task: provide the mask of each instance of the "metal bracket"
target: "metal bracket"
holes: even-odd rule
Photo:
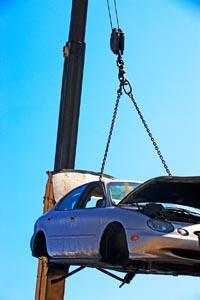
[[[118,287],[120,288],[125,284],[129,284],[134,277],[135,276],[135,272],[129,272],[122,278],[104,269],[100,268],[95,268],[99,271],[121,282],[120,286]],[[58,278],[56,279],[51,280],[51,283],[54,284],[73,275],[78,272],[85,268],[85,267],[81,266],[83,267],[79,267],[74,270],[70,272],[66,275]]]
[[[122,278],[104,269],[100,268],[95,268],[98,270],[103,273],[104,273],[109,276],[113,278],[122,282],[119,287],[120,288],[125,284],[129,284],[134,277],[135,276],[135,272],[129,272],[123,277],[125,278]]]
[[[69,277],[85,268],[86,267],[80,267],[70,272],[66,275],[56,279],[51,280],[51,283],[54,284],[60,281]]]

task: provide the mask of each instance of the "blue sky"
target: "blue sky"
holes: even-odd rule
[[[0,4],[0,34],[1,38],[0,57],[0,87],[1,107],[0,111],[1,153],[0,171],[2,208],[0,213],[1,243],[0,253],[1,259],[0,300],[25,300],[34,298],[37,264],[37,260],[31,257],[29,241],[33,231],[33,224],[42,211],[42,201],[47,177],[45,172],[53,168],[63,63],[62,52],[63,44],[67,41],[71,1],[23,0],[2,0]],[[126,38],[124,59],[126,64],[127,75],[134,87],[134,94],[158,142],[173,175],[200,175],[200,163],[199,159],[200,147],[199,133],[200,129],[199,115],[200,69],[200,14],[199,1],[148,0],[144,1],[128,0],[118,0],[120,25],[125,32]],[[99,171],[118,85],[115,58],[109,49],[110,27],[105,1],[89,1],[88,20],[86,38],[87,48],[84,75],[80,121],[76,162],[76,168]],[[184,300],[200,300],[199,278],[138,275],[131,285],[119,290],[117,282],[94,270],[84,270],[68,280],[67,299],[117,299],[127,298],[155,300],[159,299]],[[158,159],[137,115],[128,99],[123,96],[105,172],[114,176],[124,178],[142,180],[166,174]]]

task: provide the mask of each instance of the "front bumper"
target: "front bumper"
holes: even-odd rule
[[[172,232],[167,234],[160,233],[152,230],[148,228],[146,228],[137,232],[139,239],[135,241],[131,241],[131,237],[135,231],[130,229],[127,232],[128,245],[129,251],[129,258],[132,260],[155,260],[166,262],[180,263],[189,265],[195,263],[200,263],[200,254],[199,237],[193,232],[200,230],[200,226],[198,223],[197,225],[185,226],[181,227],[189,232],[189,236],[183,236],[178,233],[177,229],[181,226],[175,225],[176,229]]]

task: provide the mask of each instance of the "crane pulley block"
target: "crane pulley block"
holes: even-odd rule
[[[119,28],[113,28],[112,31],[110,41],[110,46],[113,53],[117,55],[123,55],[124,47],[124,35],[123,31]]]

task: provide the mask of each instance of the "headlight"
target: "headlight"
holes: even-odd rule
[[[188,236],[189,234],[189,233],[186,229],[180,228],[178,228],[177,231],[178,233],[184,236]]]
[[[168,233],[173,231],[174,229],[173,225],[170,223],[169,222],[156,219],[150,219],[147,221],[147,225],[153,230],[160,232]]]

